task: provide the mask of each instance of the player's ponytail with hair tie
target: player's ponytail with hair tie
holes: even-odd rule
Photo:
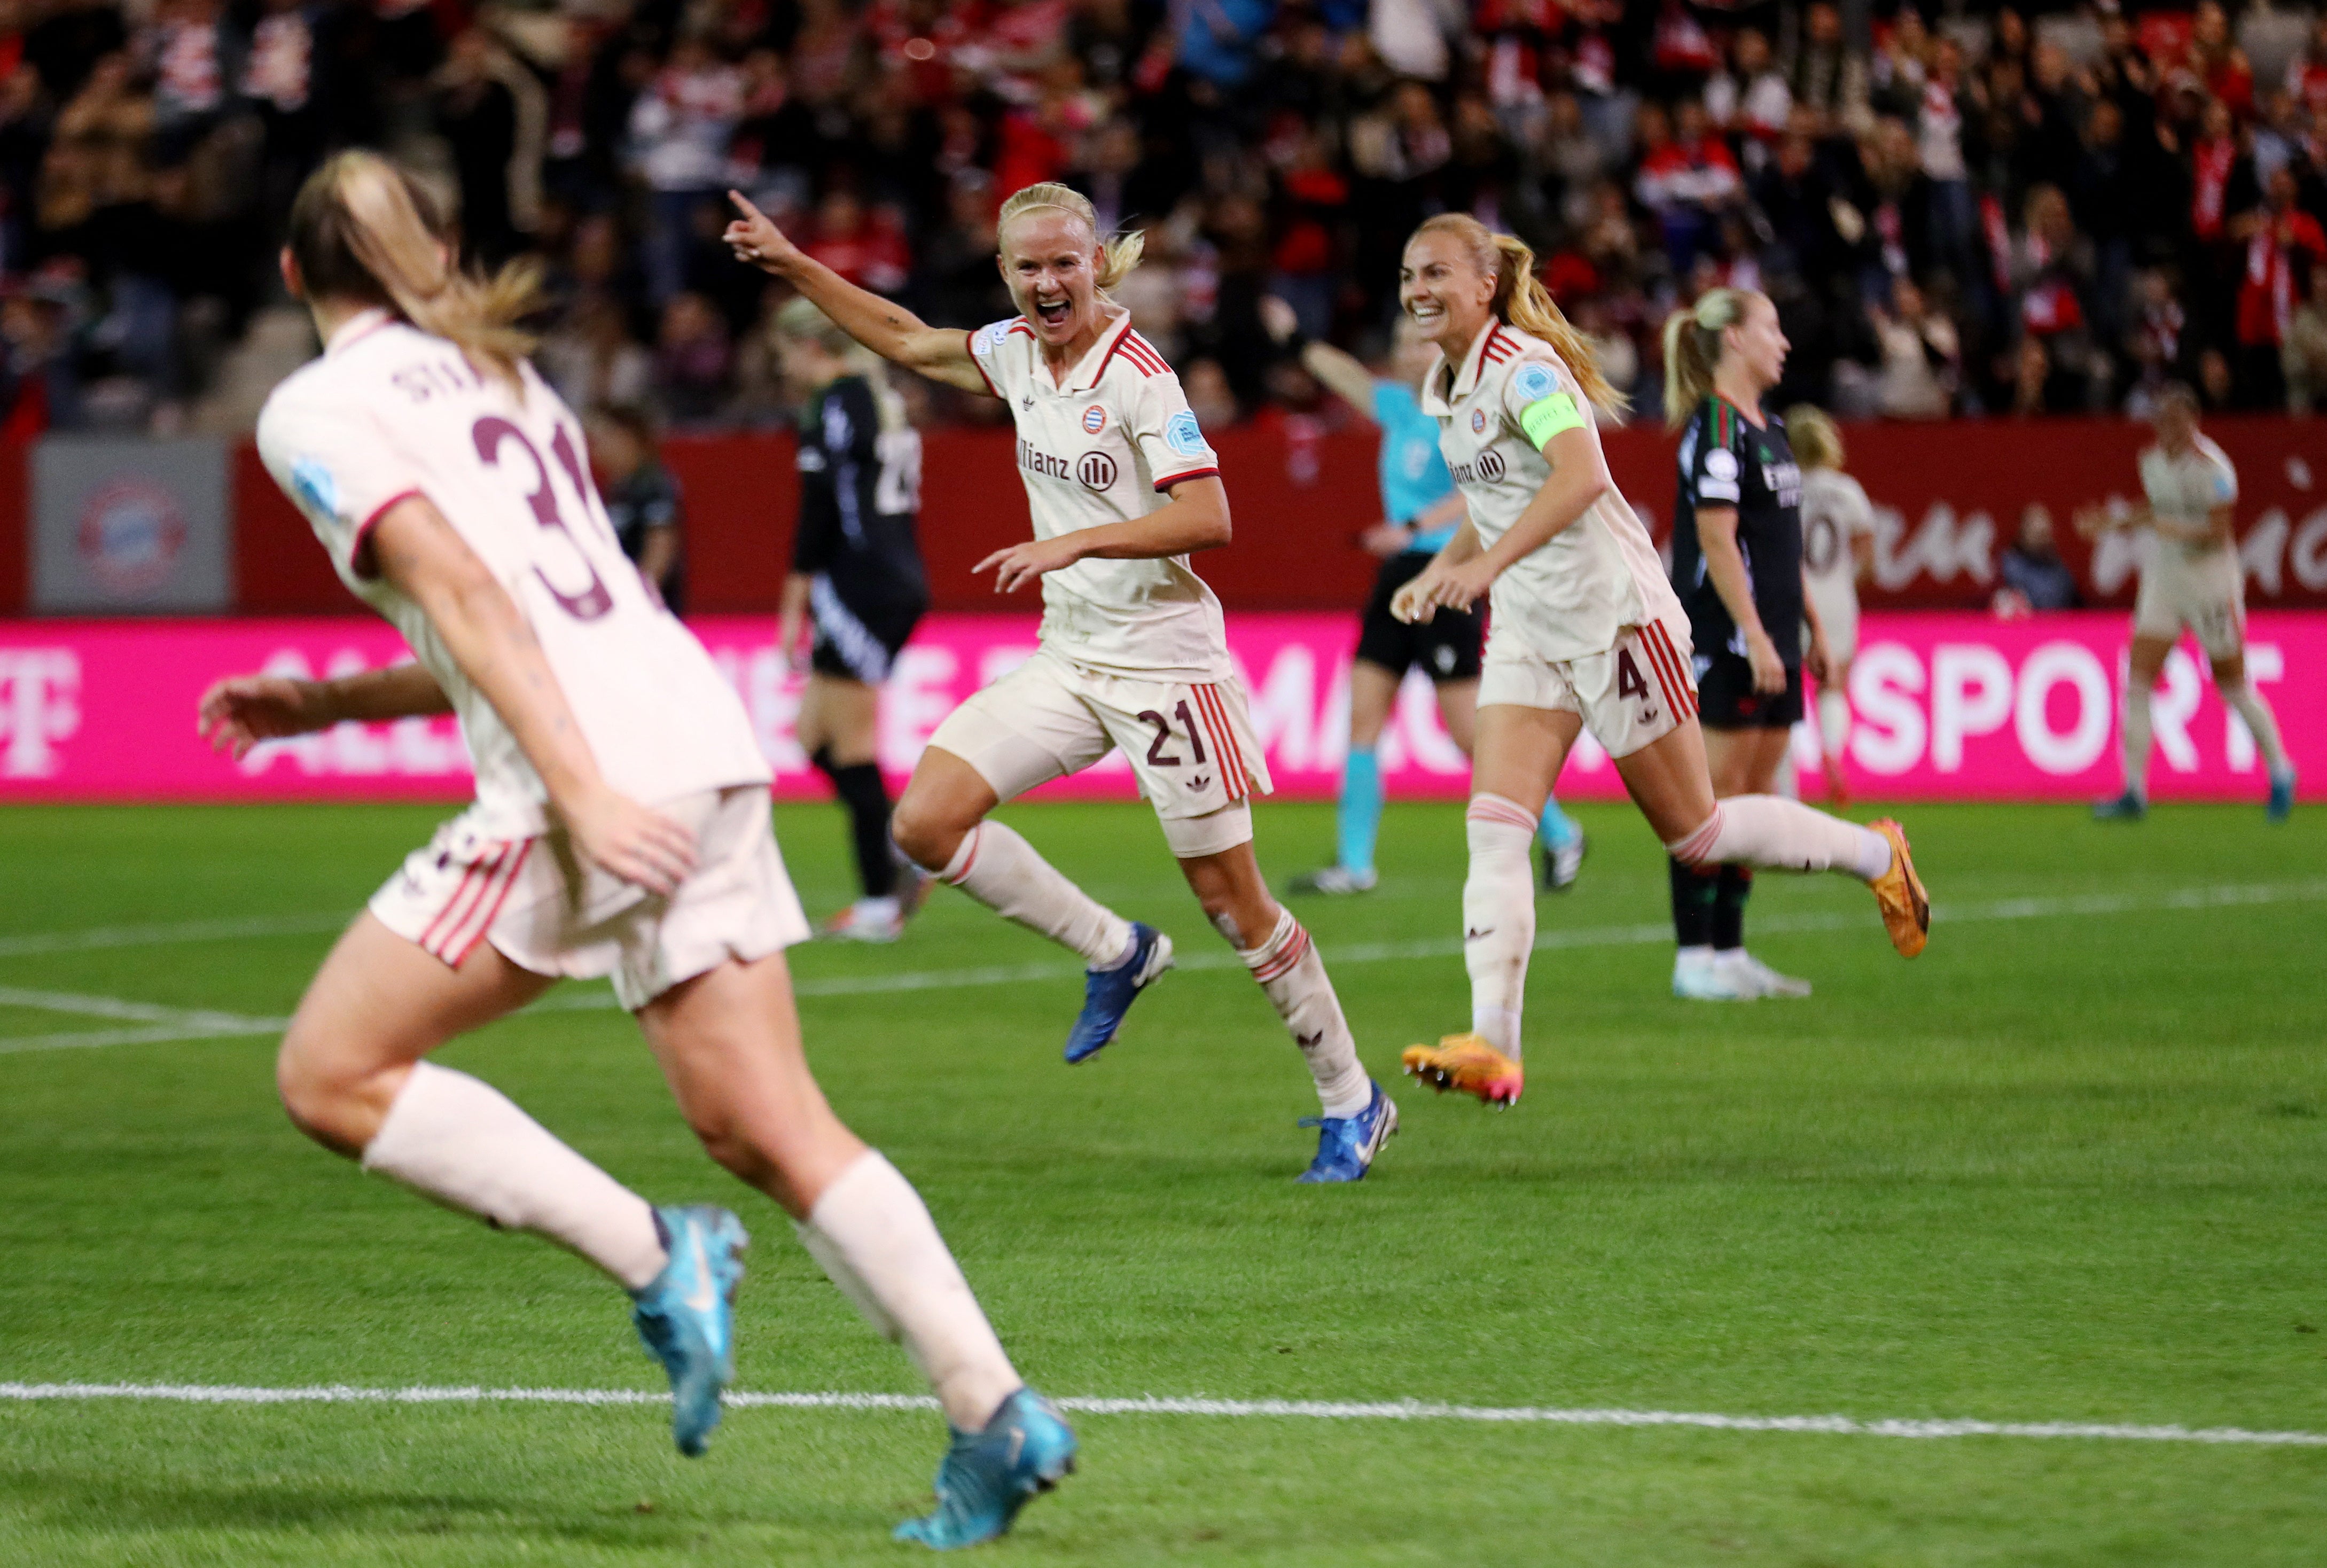
[[[1139,265],[1145,250],[1145,232],[1136,230],[1102,238],[1095,208],[1088,198],[1066,184],[1043,182],[1021,188],[1002,203],[997,220],[997,234],[1017,215],[1043,207],[1061,210],[1079,219],[1089,229],[1102,255],[1095,274],[1098,290],[1103,294],[1123,280]]]
[[[1666,376],[1664,407],[1668,425],[1676,429],[1686,423],[1697,404],[1711,394],[1714,377],[1722,351],[1722,333],[1743,319],[1748,303],[1755,295],[1750,291],[1724,286],[1707,290],[1692,307],[1675,311],[1665,322],[1662,335]]]
[[[287,240],[307,298],[361,302],[390,309],[421,331],[451,341],[477,366],[522,389],[519,363],[533,350],[536,340],[515,324],[538,307],[538,266],[530,262],[513,263],[485,277],[462,271],[452,256],[444,222],[426,191],[404,171],[374,153],[350,151],[334,155],[308,177],[293,203]]]
[[[1467,214],[1447,213],[1426,219],[1415,233],[1450,233],[1467,244],[1478,271],[1497,280],[1491,309],[1497,319],[1551,346],[1572,375],[1594,407],[1619,415],[1629,407],[1629,399],[1604,378],[1589,340],[1566,319],[1537,275],[1533,249],[1513,235],[1495,233]]]

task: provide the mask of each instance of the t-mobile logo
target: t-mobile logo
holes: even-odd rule
[[[79,730],[81,715],[77,701],[80,684],[80,663],[72,649],[0,649],[0,777],[37,778],[57,772],[63,760],[55,743],[69,738]]]

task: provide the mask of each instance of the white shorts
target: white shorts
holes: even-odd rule
[[[1677,620],[1621,629],[1615,645],[1604,652],[1564,661],[1547,661],[1529,651],[1516,635],[1490,630],[1477,703],[1481,708],[1500,704],[1575,713],[1612,758],[1622,759],[1662,738],[1696,714],[1696,693],[1691,667],[1692,645],[1686,623]]]
[[[2152,560],[2145,566],[2136,601],[2133,630],[2136,637],[2178,639],[2186,626],[2210,658],[2220,661],[2243,650],[2243,572],[2236,554],[2226,548],[2210,550],[2193,558],[2162,540]]]
[[[520,967],[546,975],[588,978],[611,975],[621,1005],[634,1012],[665,990],[733,958],[753,962],[812,934],[774,843],[767,787],[755,785],[686,796],[654,807],[694,831],[699,861],[693,873],[668,900],[579,861],[564,830],[517,840],[490,838],[477,828],[478,809],[449,821],[373,897],[368,908],[385,926],[455,968],[484,940]]]
[[[1152,804],[1175,856],[1187,859],[1218,853],[1251,840],[1249,797],[1274,790],[1239,681],[1187,685],[1103,674],[1042,649],[1019,667],[970,696],[939,726],[928,743],[968,761],[1004,802],[1051,779],[1081,771],[1119,746],[1131,763],[1142,796]]]
[[[1839,665],[1855,658],[1860,608],[1855,586],[1846,581],[1836,583],[1820,583],[1812,589],[1808,596],[1826,635],[1828,656]]]

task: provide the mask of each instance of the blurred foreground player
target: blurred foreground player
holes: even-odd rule
[[[1438,449],[1436,422],[1420,409],[1415,390],[1436,350],[1406,317],[1398,320],[1388,376],[1376,377],[1357,359],[1326,343],[1299,341],[1293,309],[1273,297],[1264,300],[1264,319],[1280,341],[1297,349],[1303,368],[1381,431],[1378,470],[1385,521],[1365,531],[1360,543],[1384,562],[1365,610],[1350,675],[1350,732],[1337,810],[1336,864],[1295,878],[1290,891],[1347,895],[1376,886],[1375,851],[1385,798],[1375,749],[1407,670],[1418,664],[1432,680],[1446,732],[1467,757],[1472,752],[1483,626],[1472,611],[1444,611],[1425,623],[1403,623],[1390,611],[1394,597],[1453,537],[1464,507]],[[1551,797],[1546,802],[1537,833],[1544,852],[1544,886],[1563,891],[1575,882],[1587,846],[1583,833]]]
[[[425,192],[380,157],[348,152],[311,175],[292,210],[284,281],[312,310],[325,351],[270,397],[257,429],[262,459],[313,527],[344,583],[401,631],[420,662],[321,683],[248,676],[220,682],[201,699],[200,727],[228,751],[341,722],[454,712],[475,767],[479,798],[381,889],[329,955],[291,1022],[278,1057],[278,1087],[294,1122],[322,1143],[447,1206],[555,1240],[595,1264],[632,1294],[640,1333],[671,1377],[678,1446],[702,1452],[733,1372],[732,1304],[747,1238],[734,1215],[717,1208],[657,1208],[622,1187],[483,1082],[425,1059],[436,1048],[534,1001],[560,976],[607,975],[640,1025],[690,1125],[716,1160],[787,1209],[808,1249],[850,1300],[930,1377],[955,1435],[938,1476],[936,1511],[899,1526],[900,1537],[950,1547],[1002,1534],[1024,1501],[1072,1469],[1075,1437],[1015,1373],[912,1187],[836,1120],[808,1070],[782,948],[808,933],[771,831],[767,771],[742,706],[693,636],[659,607],[620,551],[584,462],[578,422],[520,357],[530,344],[511,325],[534,307],[529,277],[460,274]]]
[[[796,298],[780,308],[775,323],[787,378],[802,398],[799,443],[800,496],[792,567],[783,588],[777,644],[787,659],[795,659],[804,617],[813,621],[813,639],[796,728],[799,743],[829,780],[848,814],[862,897],[822,926],[823,937],[868,942],[893,942],[921,901],[928,879],[895,853],[890,838],[891,804],[878,764],[879,692],[930,600],[915,531],[921,478],[921,440],[871,358],[808,300]]]
[[[1676,861],[1845,872],[1870,883],[1893,946],[1911,958],[1925,946],[1929,908],[1896,823],[1863,828],[1786,799],[1757,794],[1715,799],[1688,666],[1689,627],[1644,527],[1611,480],[1592,410],[1621,407],[1584,338],[1567,322],[1536,276],[1529,247],[1462,214],[1430,218],[1408,239],[1401,267],[1401,304],[1442,352],[1423,382],[1422,406],[1440,422],[1442,451],[1467,501],[1468,519],[1425,572],[1399,592],[1394,609],[1413,621],[1492,595],[1493,619],[1481,681],[1463,905],[1465,965],[1472,981],[1472,1029],[1405,1052],[1406,1070],[1432,1085],[1506,1106],[1519,1097],[1525,983],[1536,931],[1528,850],[1540,805],[1585,723],[1612,756],[1631,798]],[[1703,335],[1687,350],[1706,364],[1732,325]],[[1777,335],[1773,314],[1743,329]]]
[[[1192,892],[1277,1011],[1311,1072],[1322,1106],[1317,1152],[1301,1181],[1360,1181],[1396,1125],[1396,1107],[1365,1072],[1337,996],[1306,930],[1271,897],[1254,857],[1250,793],[1272,787],[1241,684],[1229,663],[1220,603],[1187,562],[1190,553],[1228,544],[1232,525],[1217,462],[1174,374],[1106,290],[1138,263],[1141,236],[1105,237],[1089,200],[1069,187],[1044,182],[1014,191],[999,210],[997,263],[1020,313],[972,331],[936,328],[808,257],[741,195],[725,238],[738,259],[781,276],[874,352],[937,380],[1003,400],[1016,427],[1015,455],[1035,537],[979,562],[1001,593],[1040,583],[1044,607],[1037,653],[959,705],[932,735],[895,814],[895,838],[915,862],[1001,914],[1077,952],[1087,963],[1085,1003],[1063,1050],[1068,1063],[1088,1060],[1109,1043],[1135,997],[1172,966],[1169,937],[1100,906],[992,813],[999,803],[1121,749]]]
[[[2125,784],[2120,796],[2095,806],[2094,816],[2103,821],[2137,821],[2145,816],[2152,733],[2150,697],[2172,649],[2186,626],[2206,653],[2220,697],[2245,722],[2266,766],[2268,780],[2267,816],[2275,823],[2290,815],[2298,781],[2272,710],[2248,677],[2245,661],[2243,569],[2235,547],[2236,471],[2219,445],[2200,432],[2197,397],[2178,382],[2162,390],[2152,419],[2158,441],[2139,454],[2139,471],[2147,503],[2117,518],[2087,508],[2076,518],[2079,531],[2089,538],[2113,528],[2149,528],[2155,539],[2142,566],[2121,717]]]

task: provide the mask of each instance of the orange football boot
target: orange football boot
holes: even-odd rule
[[[1479,1035],[1468,1032],[1444,1037],[1435,1048],[1418,1044],[1407,1048],[1401,1056],[1405,1072],[1442,1093],[1453,1089],[1476,1096],[1484,1103],[1506,1108],[1517,1102],[1524,1085],[1522,1064],[1495,1050]]]
[[[1882,818],[1870,826],[1891,843],[1892,853],[1891,867],[1872,882],[1890,938],[1902,956],[1911,958],[1922,951],[1926,944],[1930,921],[1930,905],[1926,891],[1915,870],[1903,828],[1894,819]]]

